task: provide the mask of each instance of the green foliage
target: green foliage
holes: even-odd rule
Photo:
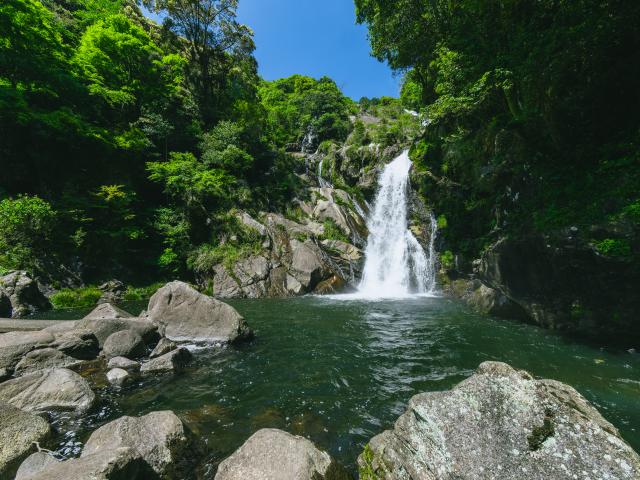
[[[324,232],[322,236],[323,239],[332,240],[339,240],[345,242],[349,242],[349,238],[347,236],[339,226],[331,219],[328,219],[323,222]]]
[[[361,456],[362,462],[359,462],[358,467],[358,473],[359,479],[364,480],[380,480],[384,477],[379,476],[376,472],[376,470],[373,466],[374,455],[369,444],[367,444]]]
[[[631,248],[627,240],[621,239],[615,239],[607,238],[596,243],[596,249],[602,254],[606,256],[625,257],[629,257],[631,254]]]
[[[141,301],[146,301],[159,289],[164,285],[161,281],[147,286],[139,287],[127,286],[123,299],[128,302]]]
[[[262,82],[259,89],[260,100],[268,115],[268,126],[277,145],[298,144],[306,134],[310,132],[315,136],[318,143],[328,140],[345,140],[351,128],[348,118],[352,102],[346,97],[342,93],[331,79],[324,77],[319,80],[299,75],[295,75],[291,77],[271,82]]]
[[[446,216],[443,214],[441,215],[439,215],[437,219],[437,226],[439,230],[442,230],[447,228],[448,224]]]
[[[55,309],[80,308],[94,306],[101,297],[103,292],[96,287],[90,286],[76,289],[63,289],[53,294],[50,298],[50,300]]]
[[[50,246],[56,215],[50,204],[38,197],[20,196],[14,199],[5,199],[0,202],[0,265],[4,270],[19,269],[36,270],[39,257],[46,255]]]
[[[449,250],[448,250],[440,254],[440,263],[443,269],[448,270],[452,269],[454,266],[455,262],[455,258],[453,253]]]

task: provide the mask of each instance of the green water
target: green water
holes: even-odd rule
[[[195,352],[195,362],[184,375],[147,380],[116,394],[108,386],[100,390],[102,404],[90,419],[91,425],[78,425],[77,441],[85,438],[89,429],[123,414],[138,415],[161,409],[173,409],[206,443],[209,450],[200,474],[211,473],[219,462],[231,453],[260,427],[275,427],[308,437],[355,471],[355,459],[369,439],[389,427],[404,410],[409,398],[418,392],[448,389],[471,374],[480,362],[487,360],[502,360],[539,376],[553,378],[571,384],[597,406],[604,416],[616,426],[636,450],[640,450],[640,354],[605,349],[569,341],[552,333],[532,326],[488,318],[471,313],[457,301],[444,298],[431,298],[378,302],[338,301],[320,297],[304,297],[295,299],[244,300],[231,302],[245,317],[256,333],[255,340],[239,348]]]

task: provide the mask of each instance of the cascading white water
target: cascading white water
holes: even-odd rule
[[[358,296],[369,298],[384,298],[405,297],[412,294],[429,294],[435,289],[435,262],[434,243],[437,226],[432,214],[429,251],[425,251],[408,227],[407,212],[409,171],[412,165],[407,150],[386,166],[379,179],[379,188],[367,224],[369,231],[368,243],[365,252],[365,263],[362,280],[358,288]]]

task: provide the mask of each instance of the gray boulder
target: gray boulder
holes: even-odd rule
[[[406,413],[397,420],[394,428],[373,438],[358,460],[361,474],[386,480],[413,479],[504,479],[525,478],[535,480],[575,478],[610,479],[640,479],[640,457],[621,438],[616,429],[601,416],[596,409],[571,387],[553,380],[535,380],[527,372],[515,370],[505,363],[484,362],[475,374],[449,391],[424,393],[412,397]]]
[[[172,411],[161,411],[150,413],[141,417],[134,417],[124,416],[101,427],[92,433],[81,454],[81,458],[85,458],[109,449],[127,447],[132,449],[162,478],[184,478],[180,471],[186,457],[193,457],[187,432],[180,419]]]
[[[55,465],[60,462],[56,458],[49,454],[44,452],[35,452],[25,459],[21,464],[16,474],[15,480],[28,480],[37,474],[45,470],[49,467]]]
[[[211,297],[201,294],[184,282],[174,281],[161,288],[151,297],[147,311],[149,317],[164,336],[172,340],[213,343],[231,343],[249,338],[253,334],[241,315],[232,307]]]
[[[40,413],[55,411],[72,411],[78,413],[85,413],[95,403],[95,396],[86,380],[76,373],[70,370],[61,368],[43,370],[6,381],[0,385],[0,399],[26,411]]]
[[[134,448],[110,448],[88,455],[48,465],[42,470],[27,478],[31,480],[146,480],[154,478],[154,473]]]
[[[46,439],[50,433],[50,427],[47,421],[40,417],[31,413],[25,412],[6,402],[0,400],[0,478],[5,478],[4,475],[7,469],[29,454],[34,448],[34,442],[40,442]]]
[[[107,338],[113,333],[124,330],[130,330],[141,336],[145,343],[155,343],[159,338],[157,326],[145,319],[129,319],[120,318],[116,319],[84,319],[76,322],[74,329],[85,329],[90,331],[96,336],[100,348],[102,348]]]
[[[54,333],[55,340],[50,346],[56,349],[71,357],[82,360],[90,360],[96,358],[99,352],[99,343],[97,337],[91,330],[84,328],[75,328],[68,331],[63,331],[59,333]]]
[[[139,371],[143,374],[178,373],[181,372],[191,359],[192,357],[191,353],[185,348],[181,347],[166,354],[152,359],[142,365]]]
[[[25,354],[36,349],[48,347],[55,339],[51,333],[44,331],[36,331],[34,332],[9,332],[4,334],[0,334],[0,369],[4,369],[10,373]]]
[[[17,376],[28,374],[44,369],[59,368],[69,368],[77,365],[82,362],[53,348],[44,348],[42,349],[34,350],[26,354],[15,367],[14,374]]]
[[[311,291],[321,281],[327,278],[333,273],[327,264],[321,251],[313,241],[309,239],[303,242],[292,238],[290,243],[292,254],[291,265],[289,271],[290,275],[301,284],[305,291]]]
[[[120,356],[118,357],[114,357],[109,360],[107,366],[109,369],[116,368],[122,369],[132,373],[139,371],[141,365],[137,362],[124,357]]]
[[[3,290],[11,303],[11,318],[17,318],[22,317],[38,311],[47,310],[51,309],[51,305],[49,301],[39,288],[38,283],[34,280],[25,271],[13,271],[6,275],[0,277],[0,290]]]
[[[114,305],[110,303],[101,303],[88,314],[83,318],[90,320],[108,319],[119,318],[131,318],[134,316]]]
[[[104,342],[102,353],[105,358],[109,359],[120,356],[130,358],[138,358],[142,356],[146,353],[146,346],[141,336],[132,330],[121,330],[110,335]]]
[[[352,477],[332,459],[329,454],[316,448],[312,442],[302,437],[292,435],[286,432],[276,429],[262,429],[255,433],[237,450],[228,458],[220,464],[214,480],[346,480]]]
[[[159,357],[164,355],[178,348],[176,343],[166,338],[162,338],[158,343],[151,353],[150,356],[151,359]]]
[[[127,383],[132,381],[133,379],[132,375],[126,370],[119,368],[113,368],[107,372],[106,377],[110,384],[120,387]]]

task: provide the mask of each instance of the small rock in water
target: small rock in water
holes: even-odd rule
[[[110,383],[115,386],[121,386],[128,382],[132,380],[131,374],[127,371],[123,369],[119,368],[113,368],[107,372],[107,378]]]
[[[176,349],[178,344],[166,338],[161,338],[161,339],[151,353],[149,358],[156,358],[166,354]]]
[[[166,373],[172,372],[175,373],[179,373],[186,365],[190,361],[192,357],[191,353],[185,348],[181,347],[166,354],[150,360],[142,365],[140,372],[143,374]]]

